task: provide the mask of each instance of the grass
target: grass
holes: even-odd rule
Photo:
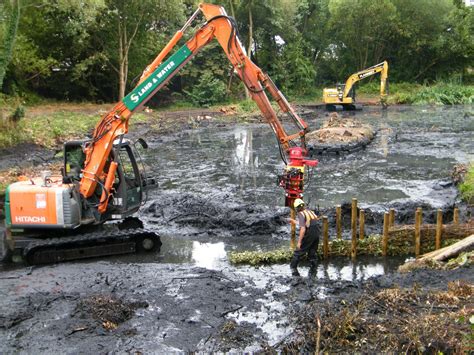
[[[441,82],[430,86],[410,83],[394,83],[389,86],[390,93],[388,99],[388,104],[433,105],[445,105],[474,104],[474,85],[462,85],[454,83],[447,83]],[[378,95],[379,89],[379,82],[375,80],[369,83],[358,86],[357,93],[364,95],[369,94]]]
[[[471,162],[471,163],[468,168],[468,170],[463,182],[459,185],[459,190],[463,199],[468,202],[474,204],[474,162]]]
[[[28,107],[26,117],[15,123],[7,119],[0,120],[0,148],[3,148],[26,142],[30,142],[50,148],[54,148],[68,140],[84,138],[89,132],[91,132],[100,118],[100,112],[85,113],[69,110],[50,111],[44,109],[45,113],[33,114],[28,114]],[[142,114],[135,114],[130,124],[144,122],[148,119],[146,115]]]

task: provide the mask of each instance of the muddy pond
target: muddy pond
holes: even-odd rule
[[[286,264],[255,268],[246,266],[234,267],[227,262],[227,252],[235,250],[266,250],[288,245],[289,226],[286,220],[289,212],[283,207],[284,193],[275,181],[283,168],[274,135],[265,123],[220,123],[160,137],[148,138],[150,148],[145,157],[149,167],[158,177],[160,188],[152,192],[140,215],[148,228],[158,231],[164,245],[158,255],[133,255],[31,268],[17,266],[0,268],[0,353],[21,352],[110,352],[229,351],[253,351],[279,344],[295,330],[289,313],[311,299],[330,299],[336,295],[362,292],[361,284],[372,278],[382,278],[388,286],[394,283],[391,275],[402,259],[362,258],[353,263],[343,258],[320,264],[316,276],[306,277],[308,267],[302,266],[303,280],[295,284]],[[470,106],[444,107],[398,107],[382,112],[374,107],[355,114],[355,118],[372,125],[377,132],[375,140],[361,152],[340,156],[318,156],[319,163],[306,190],[305,196],[311,207],[326,210],[356,197],[364,208],[381,211],[389,207],[421,204],[433,209],[458,204],[456,188],[449,182],[453,164],[474,160],[474,108]],[[131,311],[111,329],[94,312],[84,311],[84,301],[99,296],[130,302]],[[316,129],[326,117],[323,112],[308,113],[306,108],[304,116],[311,128]],[[382,228],[374,222],[372,228]],[[471,212],[465,209],[462,217]]]

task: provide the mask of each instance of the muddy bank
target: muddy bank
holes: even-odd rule
[[[187,192],[162,192],[151,202],[143,212],[143,217],[149,226],[167,234],[178,233],[182,236],[186,236],[201,240],[227,241],[232,243],[232,238],[238,238],[241,243],[268,238],[270,234],[274,240],[287,240],[289,233],[289,208],[265,206],[257,203],[247,203],[225,191],[209,195]],[[415,211],[417,207],[423,208],[423,223],[435,224],[437,208],[427,203],[412,201],[392,203],[368,206],[363,204],[359,207],[365,209],[365,230],[367,235],[382,233],[384,213],[391,208],[395,209],[395,224],[413,224]],[[460,208],[460,223],[466,221],[473,216],[474,208],[462,203],[457,205],[448,203],[442,207],[444,221],[448,223],[452,220],[454,207]],[[341,204],[343,236],[348,239],[351,234],[351,203],[348,201]],[[336,235],[336,212],[334,208],[315,208],[316,213],[321,216],[325,215],[329,217],[329,233],[331,237]],[[452,184],[447,183],[440,188],[451,188]]]
[[[12,168],[16,168],[20,169],[31,166],[45,166],[52,161],[57,151],[53,150],[31,143],[25,143],[13,147],[0,149],[0,171]]]
[[[272,350],[291,352],[297,351],[362,352],[374,353],[387,352],[421,352],[425,353],[446,352],[463,352],[472,350],[470,342],[471,326],[469,319],[474,305],[474,278],[471,267],[447,272],[428,270],[414,272],[407,275],[396,274],[378,277],[361,284],[336,285],[330,292],[332,297],[321,299],[315,298],[304,305],[289,304],[289,312],[294,316],[295,331],[283,342]],[[298,284],[302,291],[306,292],[306,286]]]
[[[98,262],[79,265],[67,264],[33,270],[24,274],[22,271],[2,273],[2,300],[0,304],[0,336],[3,340],[0,346],[1,353],[15,351],[60,352],[65,351],[95,353],[105,351],[139,351],[148,352],[193,351],[202,339],[206,338],[225,322],[226,315],[238,308],[254,309],[254,297],[259,297],[263,291],[249,289],[241,280],[232,280],[218,271],[169,265],[117,265]],[[109,299],[116,303],[109,312],[97,299]]]
[[[20,351],[41,353],[62,352],[137,352],[212,351],[248,351],[294,349],[314,349],[310,339],[302,336],[312,329],[311,317],[317,313],[322,319],[324,313],[335,321],[324,326],[337,324],[338,318],[332,317],[350,309],[360,299],[387,288],[411,288],[415,285],[422,290],[447,290],[447,282],[462,279],[472,284],[474,280],[472,268],[449,272],[428,270],[419,270],[412,274],[389,274],[367,279],[376,270],[365,269],[364,264],[343,263],[338,265],[321,264],[313,277],[306,277],[307,268],[302,267],[303,278],[295,280],[290,277],[288,267],[237,268],[229,267],[218,270],[208,270],[187,265],[153,263],[143,264],[129,264],[99,261],[84,263],[67,263],[55,266],[7,271],[0,274],[0,352],[7,353]],[[370,350],[382,352],[384,344],[371,344]],[[348,278],[342,275],[346,267],[349,274]]]

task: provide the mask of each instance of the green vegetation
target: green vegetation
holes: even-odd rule
[[[228,254],[229,261],[233,264],[247,264],[253,266],[280,263],[288,263],[291,259],[293,253],[290,249],[284,248],[268,251],[254,251],[232,252]],[[357,255],[382,256],[382,235],[371,235],[361,240],[357,241]],[[412,240],[401,240],[404,238],[396,238],[399,239],[388,244],[388,255],[395,256],[405,256],[414,254],[414,246]],[[341,239],[334,239],[329,241],[329,256],[350,256],[351,252],[352,244],[351,240]],[[434,250],[434,241],[422,245],[424,251]],[[459,241],[454,239],[443,240],[442,247],[447,246]],[[320,243],[318,252],[319,256],[323,255],[322,247],[322,243]]]
[[[47,147],[54,148],[61,144],[67,140],[84,138],[88,131],[90,133],[99,119],[99,113],[93,113],[89,114],[67,111],[54,111],[50,113],[43,113],[35,115],[31,115],[17,122],[10,120],[6,120],[0,121],[0,148],[2,148],[25,142],[32,142]],[[136,114],[132,124],[143,122],[148,119],[146,115],[142,114]]]
[[[20,0],[5,0],[0,5],[0,43],[3,45],[0,45],[0,89],[2,88],[4,77],[12,56],[12,50],[16,37],[18,25],[20,17]]]
[[[400,92],[395,94],[392,100],[393,100],[397,103],[404,104],[411,104],[422,105],[426,104],[445,105],[468,104],[474,104],[474,86],[467,86],[452,84],[438,84],[433,86],[424,86],[412,92]]]
[[[474,204],[474,163],[471,163],[465,176],[464,181],[459,186],[459,190],[463,199],[473,204]]]
[[[264,1],[242,0],[209,0],[225,7],[230,15],[236,18],[240,40],[255,63],[270,75],[280,89],[290,98],[313,97],[317,99],[320,94],[319,88],[341,82],[351,73],[387,59],[390,64],[390,79],[391,83],[406,82],[430,85],[457,77],[461,85],[473,82],[474,46],[474,8],[465,6],[462,0],[278,0]],[[24,96],[37,95],[62,101],[67,100],[115,101],[132,88],[143,70],[195,10],[196,2],[189,0],[131,0],[127,1],[99,0],[72,1],[22,0],[20,18],[11,60],[6,73],[3,92],[12,96]],[[234,102],[245,98],[243,87],[219,45],[214,41],[196,55],[167,86],[157,93],[150,106],[163,106],[178,101],[191,101],[196,105],[211,105],[221,101]],[[448,89],[422,90],[416,98],[400,96],[400,102],[434,102],[449,103],[466,102],[466,93],[457,94],[457,87]],[[187,38],[204,23],[199,18],[186,34]],[[17,4],[18,0],[7,0],[8,4]],[[0,33],[5,34],[6,27]]]
[[[390,84],[390,94],[388,100],[389,104],[438,105],[474,104],[474,85],[464,85],[447,82],[441,82],[431,85],[422,85],[414,83],[398,83]],[[368,83],[361,85],[357,88],[357,94],[368,95],[378,97],[380,85],[376,79]]]

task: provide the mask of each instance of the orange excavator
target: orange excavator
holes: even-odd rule
[[[237,74],[248,90],[277,137],[281,156],[285,164],[284,172],[279,177],[279,185],[285,189],[286,205],[291,207],[294,199],[302,197],[305,173],[305,168],[316,166],[317,161],[307,158],[309,151],[304,140],[309,127],[297,114],[269,77],[248,57],[239,39],[236,21],[227,15],[223,7],[203,3],[144,71],[136,87],[101,118],[96,126],[91,139],[83,141],[72,141],[64,143],[64,165],[60,175],[55,176],[46,171],[39,177],[14,183],[7,187],[5,204],[6,228],[3,236],[5,248],[14,259],[22,259],[31,264],[47,263],[106,255],[159,250],[161,244],[160,237],[152,231],[144,229],[140,221],[131,216],[139,210],[146,197],[147,190],[157,186],[157,181],[146,173],[137,149],[140,145],[145,149],[147,145],[143,139],[133,142],[125,138],[131,115],[139,109],[209,42],[215,39],[219,42]],[[169,55],[187,29],[201,12],[207,20],[184,45]],[[288,134],[272,106],[266,92],[276,101],[281,111],[290,118],[296,132]]]

